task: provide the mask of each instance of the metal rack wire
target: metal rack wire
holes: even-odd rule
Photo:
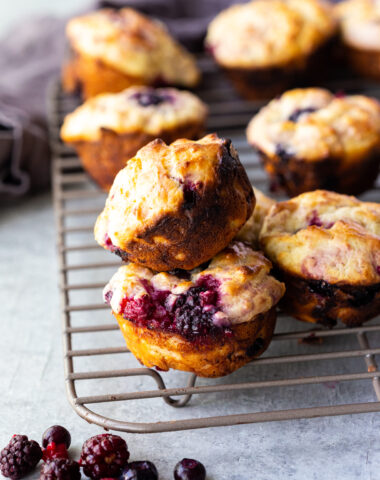
[[[375,356],[380,354],[380,317],[358,328],[318,329],[285,317],[280,316],[273,341],[266,354],[228,377],[214,380],[197,379],[194,375],[174,371],[165,373],[139,366],[127,349],[116,325],[102,301],[101,291],[119,264],[118,260],[97,246],[92,235],[93,223],[104,204],[105,194],[90,181],[73,150],[61,143],[58,131],[65,115],[78,105],[78,98],[64,95],[58,80],[52,84],[49,99],[49,120],[53,158],[53,195],[57,227],[60,285],[62,304],[64,366],[68,398],[75,411],[86,420],[108,429],[139,433],[147,433],[284,420],[380,411],[380,375]],[[261,103],[240,100],[206,57],[200,57],[205,80],[198,93],[210,106],[209,130],[231,138],[254,185],[266,191],[266,177],[245,139],[244,127]],[[375,96],[380,96],[380,88],[370,84],[363,85],[358,79],[346,79],[327,84],[332,89],[362,91]],[[379,183],[375,189],[365,194],[365,199],[380,201]],[[132,419],[129,415],[131,402],[139,402]],[[193,398],[188,408],[174,410],[168,407],[184,407]],[[335,394],[345,384],[345,395]]]

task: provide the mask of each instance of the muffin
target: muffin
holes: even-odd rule
[[[110,190],[106,204],[95,225],[95,238],[101,246],[119,255],[124,260],[131,261],[161,272],[178,268],[190,270],[208,260],[228,245],[251,215],[255,202],[253,190],[236,151],[228,140],[218,138],[216,134],[210,134],[198,141],[180,139],[168,145],[158,138],[141,149],[137,153],[117,175]]]
[[[258,152],[272,183],[272,189],[284,189],[291,196],[319,188],[330,189],[341,193],[358,194],[372,187],[378,174],[380,159],[380,105],[377,100],[360,95],[345,96],[333,94],[326,90],[318,88],[292,90],[273,100],[258,113],[248,125],[247,134],[248,141]]]
[[[347,0],[336,5],[335,10],[337,16],[340,22],[340,33],[344,56],[352,68],[361,75],[367,76],[376,80],[380,80],[380,5],[378,1],[370,0]]]
[[[134,156],[141,147],[158,137],[169,143],[179,138],[197,139],[204,133],[207,110],[206,106],[192,93],[171,88],[154,89],[146,86],[131,87],[120,93],[114,94],[102,94],[88,100],[65,118],[61,131],[61,136],[64,141],[74,146],[81,158],[83,166],[93,179],[105,190],[109,190],[116,175],[125,165],[127,161]]]
[[[314,74],[327,69],[328,61],[326,57],[337,31],[337,23],[332,13],[331,4],[316,0],[256,0],[248,3],[235,5],[221,12],[209,25],[206,41],[206,46],[217,62],[228,75],[238,91],[247,99],[269,98],[283,91],[312,69]]]
[[[260,252],[256,252],[242,242],[232,242],[227,248],[218,254],[207,264],[191,271],[181,270],[157,273],[147,268],[131,263],[120,267],[104,290],[104,299],[111,307],[130,350],[143,365],[166,371],[170,368],[192,372],[203,377],[215,377],[227,375],[259,355],[267,348],[272,336],[276,319],[275,307],[284,292],[284,285],[270,275],[271,263]]]
[[[286,290],[282,306],[285,311],[301,320],[332,326],[339,320],[347,326],[358,326],[380,313],[380,204],[362,202],[353,197],[320,190],[303,194],[288,201],[281,202],[273,206],[266,218],[260,235],[260,241],[264,251],[273,263],[279,278],[285,282]]]
[[[276,201],[270,198],[265,195],[257,188],[253,188],[256,202],[254,210],[251,216],[246,223],[238,233],[235,237],[235,240],[239,240],[244,242],[251,246],[252,248],[257,249],[259,248],[259,236],[265,217],[268,213],[271,207],[275,205]]]
[[[186,87],[194,87],[201,77],[193,56],[189,53],[172,38],[163,24],[147,17],[130,8],[124,8],[119,10],[107,9],[98,10],[70,20],[67,25],[66,32],[71,51],[70,57],[63,69],[62,78],[64,90],[68,92],[80,90],[84,98],[107,92],[119,92],[132,85],[172,85]]]

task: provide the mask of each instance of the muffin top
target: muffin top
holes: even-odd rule
[[[160,318],[167,326],[176,322],[181,315],[184,305],[191,305],[202,321],[211,321],[215,326],[224,327],[253,320],[255,316],[266,312],[279,302],[285,291],[284,285],[270,275],[271,263],[262,253],[254,251],[244,243],[235,241],[214,257],[208,265],[189,271],[165,272],[157,273],[147,268],[131,263],[120,268],[104,289],[104,300],[110,304],[115,313],[123,314],[132,320],[139,321],[150,312],[151,320],[156,320],[159,329]],[[135,305],[143,305],[149,299],[150,309],[142,308],[138,312]],[[188,302],[191,296],[192,303]]]
[[[250,122],[247,129],[248,142],[269,156],[278,156],[280,160],[285,160],[289,157],[295,157],[303,160],[314,161],[329,158],[337,158],[344,159],[347,163],[360,159],[373,149],[377,149],[380,144],[380,105],[377,100],[360,95],[335,95],[324,89],[316,88],[290,90],[264,107],[260,111]]]
[[[88,100],[73,112],[66,116],[61,131],[61,137],[65,142],[86,141],[96,141],[100,139],[102,130],[107,129],[119,134],[134,132],[144,132],[158,137],[162,131],[193,123],[204,123],[207,115],[207,107],[199,98],[192,93],[171,88],[162,88],[156,89],[144,86],[135,86],[127,89],[120,93],[112,94],[102,94]]]
[[[141,149],[116,176],[104,209],[96,222],[95,237],[99,244],[115,252],[115,247],[130,254],[129,259],[160,271],[176,268],[191,269],[209,259],[228,244],[251,215],[254,205],[254,195],[246,173],[231,142],[210,134],[198,141],[180,139],[167,146],[161,139],[154,140]],[[146,252],[148,258],[142,258]]]
[[[288,273],[310,279],[323,280],[331,284],[368,285],[380,283],[380,204],[374,203],[362,202],[353,197],[320,190],[305,193],[288,201],[278,203],[273,206],[265,220],[260,236],[260,241],[266,253],[273,262]]]
[[[259,248],[259,236],[265,217],[268,213],[270,209],[276,202],[276,201],[270,198],[265,195],[258,189],[254,187],[254,191],[256,202],[254,210],[252,214],[243,227],[236,236],[234,240],[239,240],[244,242],[248,244],[254,248],[254,249]]]
[[[367,50],[380,51],[380,2],[375,0],[347,0],[336,5],[335,10],[336,14],[340,21],[340,28],[342,37],[345,43],[353,47]]]
[[[131,76],[141,78],[149,84],[159,81],[163,81],[169,84],[175,84],[187,86],[194,86],[199,80],[200,74],[193,56],[189,53],[172,38],[163,24],[147,17],[130,8],[124,8],[119,10],[105,9],[95,11],[80,17],[75,17],[68,22],[66,32],[70,44],[74,51],[80,54],[100,61],[112,68]]]
[[[329,4],[316,0],[256,0],[248,3],[235,5],[223,11],[210,23],[206,39],[206,45],[212,52],[218,63],[226,67],[235,68],[261,68],[285,65],[295,60],[309,55],[336,32],[336,22],[332,14],[332,8]]]

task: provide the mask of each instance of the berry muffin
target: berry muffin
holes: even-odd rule
[[[208,260],[221,250],[226,247],[252,214],[255,202],[253,190],[236,151],[229,140],[220,139],[214,133],[196,141],[180,139],[167,146],[160,138],[143,147],[116,176],[104,208],[95,225],[95,238],[101,246],[119,255],[122,259],[131,261],[161,272],[179,268],[190,270]]]
[[[318,88],[292,90],[273,100],[258,113],[248,125],[247,134],[248,141],[259,153],[272,182],[272,189],[283,188],[291,196],[319,188],[330,189],[341,193],[358,194],[372,187],[378,173],[380,161],[380,105],[377,100],[360,95],[345,96],[333,94],[326,90]]]
[[[285,282],[286,292],[282,306],[286,312],[301,320],[332,326],[339,320],[348,326],[357,326],[380,314],[380,204],[362,202],[353,197],[325,191],[316,191],[303,194],[288,201],[276,204],[270,211],[265,220],[260,236],[260,241],[264,251],[273,263],[280,279]]]
[[[191,271],[180,270],[157,273],[149,269],[132,263],[120,267],[104,290],[104,299],[111,307],[130,350],[143,365],[166,371],[170,368],[192,372],[202,377],[216,377],[229,374],[261,354],[267,347],[272,337],[276,319],[276,305],[284,293],[284,285],[270,275],[271,263],[260,252],[256,252],[243,243],[234,241],[208,263]]]
[[[105,190],[109,190],[116,174],[123,168],[128,160],[135,155],[140,148],[156,138],[160,138],[169,144],[179,138],[197,139],[204,133],[207,110],[206,106],[192,93],[171,88],[154,89],[146,86],[131,87],[120,93],[114,94],[101,94],[88,100],[65,118],[61,133],[61,137],[65,142],[73,145],[79,153],[84,167],[94,180]]]
[[[342,48],[345,58],[353,69],[362,75],[379,80],[380,80],[380,3],[375,0],[347,0],[336,5],[335,10],[337,16],[340,22],[340,31]]]
[[[239,240],[244,242],[251,246],[252,248],[257,249],[259,248],[259,236],[265,217],[268,213],[271,207],[275,205],[276,201],[270,198],[265,195],[258,189],[254,188],[255,201],[256,201],[254,210],[251,216],[236,236],[234,240]]]
[[[132,85],[176,85],[186,87],[193,87],[199,82],[200,74],[193,56],[189,53],[172,38],[163,24],[147,17],[130,8],[124,8],[119,10],[103,9],[70,20],[66,29],[67,38],[71,48],[71,57],[64,66],[62,74],[63,87],[68,92],[80,90],[84,98],[107,92],[119,92]]]
[[[235,5],[221,12],[209,25],[206,41],[206,46],[217,62],[226,72],[239,92],[247,99],[270,98],[287,88],[312,68],[315,73],[325,69],[328,62],[324,57],[336,35],[337,25],[330,4],[316,0],[256,0],[248,3]],[[324,59],[323,68],[317,68]]]

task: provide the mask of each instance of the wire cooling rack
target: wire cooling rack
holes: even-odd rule
[[[357,328],[322,329],[280,315],[273,341],[265,354],[240,370],[222,379],[199,379],[195,375],[174,371],[165,373],[142,367],[128,351],[108,308],[102,302],[101,290],[120,264],[120,260],[97,246],[93,238],[94,221],[104,205],[105,194],[93,184],[81,167],[80,161],[73,150],[60,142],[59,131],[64,116],[78,105],[78,97],[64,95],[58,80],[52,84],[49,99],[49,121],[53,154],[53,193],[56,218],[62,306],[64,369],[68,398],[75,411],[86,420],[108,429],[139,433],[159,432],[284,420],[380,411],[380,375],[375,356],[380,354],[380,317]],[[210,107],[208,129],[232,140],[254,186],[267,191],[266,177],[245,139],[245,125],[262,103],[241,100],[214,67],[210,60],[203,56],[198,59],[204,74],[204,81],[197,93]],[[357,91],[380,97],[380,87],[346,77],[325,85],[334,90]],[[379,181],[377,187],[362,197],[368,200],[380,201]]]

